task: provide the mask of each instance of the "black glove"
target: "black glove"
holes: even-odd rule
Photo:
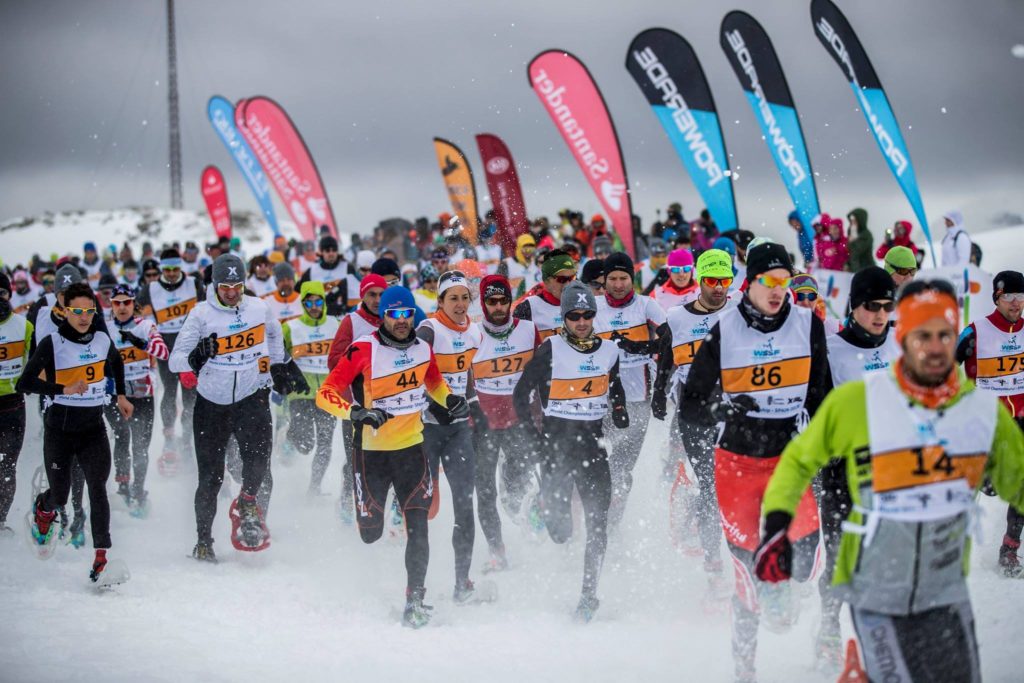
[[[200,339],[196,346],[188,356],[188,362],[193,371],[198,374],[207,361],[216,356],[218,351],[217,334],[212,332],[208,337]]]
[[[997,492],[994,487],[990,478],[986,477],[984,480],[980,490],[985,495],[991,497],[996,496]]]
[[[450,393],[446,400],[446,406],[449,417],[453,421],[468,417],[470,413],[469,405],[465,397]]]
[[[305,376],[297,365],[291,358],[284,364],[288,373],[288,377],[291,384],[293,393],[306,394],[310,392],[310,386]]]
[[[147,346],[147,341],[139,337],[130,331],[122,330],[121,329],[120,334],[121,339],[129,343],[137,349],[144,350]]]
[[[667,397],[664,391],[660,390],[655,390],[652,396],[651,406],[652,410],[652,416],[659,420],[664,420],[667,414]]]
[[[383,426],[392,416],[389,412],[374,408],[368,409],[354,406],[350,413],[350,420],[355,424],[368,426],[375,430]]]
[[[650,352],[649,344],[645,342],[630,340],[620,332],[616,331],[610,335],[610,339],[622,350],[631,354],[648,355]]]
[[[339,304],[339,298],[341,294],[340,288],[336,286],[326,293],[324,298],[325,304],[325,309],[329,312],[333,310],[336,310]],[[344,308],[344,302],[340,305]]]
[[[743,394],[732,398],[730,401],[722,400],[712,411],[717,421],[721,422],[725,422],[735,418],[744,416],[751,412],[756,412],[760,409],[757,402],[753,397]]]
[[[475,430],[479,432],[487,431],[489,428],[489,423],[485,414],[480,405],[479,400],[473,400],[469,402],[469,408]]]
[[[624,429],[629,427],[630,422],[628,413],[625,406],[618,406],[613,408],[612,413],[612,421],[615,427],[619,429]]]
[[[669,279],[670,275],[667,269],[663,267],[664,268],[660,268],[655,278],[656,287],[665,284]]]
[[[765,530],[762,541],[754,555],[755,575],[762,581],[770,583],[777,583],[791,578],[792,564],[792,547],[787,535],[788,528],[792,518],[788,513],[776,511],[768,514],[765,521]]]
[[[271,365],[270,372],[273,384],[273,390],[282,396],[286,396],[294,390],[285,364],[281,363]]]

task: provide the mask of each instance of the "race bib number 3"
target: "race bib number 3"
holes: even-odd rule
[[[6,343],[0,344],[0,361],[5,361],[17,358],[21,358],[24,354],[25,348],[25,341],[13,341]]]

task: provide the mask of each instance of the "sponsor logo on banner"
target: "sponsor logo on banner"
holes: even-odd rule
[[[510,162],[507,158],[498,156],[500,157],[494,157],[487,161],[486,166],[487,171],[496,175],[501,175],[507,172],[510,166]]]

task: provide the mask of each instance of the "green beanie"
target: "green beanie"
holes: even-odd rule
[[[576,263],[569,254],[552,252],[551,251],[545,259],[541,267],[542,274],[545,279],[553,277],[558,272],[564,270],[576,271]]]
[[[735,274],[733,268],[733,263],[732,258],[726,251],[718,249],[709,249],[701,253],[696,265],[698,278],[702,279],[706,277],[719,278],[733,278]]]
[[[891,274],[898,268],[904,269],[909,268],[918,268],[918,264],[915,256],[913,252],[910,248],[903,246],[893,246],[886,254],[884,261],[885,270]]]

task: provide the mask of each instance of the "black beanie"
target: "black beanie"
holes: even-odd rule
[[[1016,271],[1002,271],[996,275],[993,281],[993,301],[995,302],[1001,293],[1024,293],[1024,275]]]
[[[613,272],[620,271],[626,272],[630,277],[634,277],[635,271],[633,262],[629,255],[623,252],[614,252],[604,259],[604,270],[605,276]]]
[[[339,247],[337,239],[330,235],[322,236],[319,241],[319,250],[322,251],[329,249],[337,251]]]
[[[605,276],[605,262],[601,259],[590,259],[583,266],[580,279],[586,284],[590,284],[598,278]]]
[[[870,266],[855,273],[851,282],[849,298],[849,312],[867,302],[878,300],[886,300],[895,301],[896,295],[896,286],[890,274],[882,268],[875,266]]]
[[[749,283],[763,273],[774,269],[783,268],[793,274],[793,266],[789,255],[785,248],[780,244],[772,242],[764,242],[748,250],[746,258],[747,266],[746,277]]]
[[[373,263],[371,269],[371,273],[383,276],[390,275],[401,277],[401,271],[396,261],[388,258],[380,258]]]

